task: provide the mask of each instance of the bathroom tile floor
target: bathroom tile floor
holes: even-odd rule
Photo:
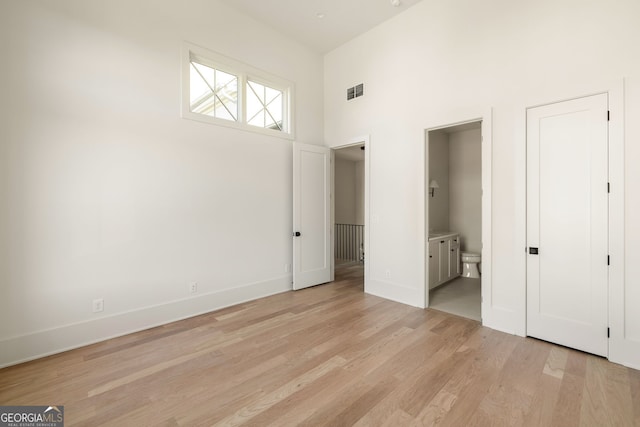
[[[480,279],[475,279],[459,277],[430,291],[429,306],[430,308],[453,314],[467,318],[479,321],[481,320],[481,290]]]

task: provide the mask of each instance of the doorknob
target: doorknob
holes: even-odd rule
[[[296,237],[302,236],[301,235],[301,233],[297,231],[294,233],[295,238]]]

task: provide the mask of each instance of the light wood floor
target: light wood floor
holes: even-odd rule
[[[362,268],[347,265],[337,275],[337,282],[301,291],[285,293],[24,364],[0,370],[0,405],[65,405],[66,426],[84,425],[143,426],[267,425],[392,426],[431,425],[454,426],[511,425],[538,426],[640,426],[640,373],[597,357],[531,339],[520,338],[481,327],[477,322],[436,311],[417,309],[362,293]]]

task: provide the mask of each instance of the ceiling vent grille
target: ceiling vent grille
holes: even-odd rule
[[[351,100],[358,97],[363,96],[364,92],[364,87],[362,83],[347,89],[347,100]]]

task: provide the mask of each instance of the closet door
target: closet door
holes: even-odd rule
[[[603,94],[527,109],[527,334],[542,339],[602,356],[608,355],[607,320],[608,256],[608,143],[607,94]]]

